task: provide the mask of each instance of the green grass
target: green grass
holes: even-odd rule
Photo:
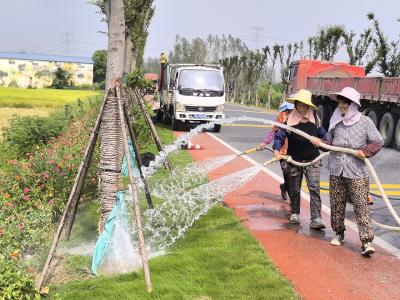
[[[50,290],[50,298],[73,299],[226,299],[298,299],[293,287],[275,268],[257,241],[237,219],[231,209],[218,205],[211,209],[208,214],[200,218],[182,239],[178,240],[166,255],[157,257],[150,260],[150,268],[153,287],[153,291],[150,295],[146,291],[143,272],[110,277],[103,276],[82,280],[89,277],[90,259],[82,256],[71,256],[66,259],[65,270],[73,280],[61,285],[51,285]],[[92,239],[97,227],[98,216],[96,212],[98,205],[90,203],[82,207],[73,230],[72,241],[82,241]],[[174,167],[182,166],[193,161],[187,151],[182,151],[171,157]],[[174,138],[170,130],[162,125],[157,127],[160,137],[165,145],[173,142]],[[152,180],[162,180],[168,176],[168,170],[161,169],[153,176]],[[143,151],[156,151],[155,146],[151,146]]]
[[[63,299],[294,299],[298,298],[290,285],[267,258],[257,242],[237,220],[230,209],[219,206],[210,210],[208,214],[195,223],[192,229],[186,233],[185,237],[177,242],[169,254],[151,259],[150,267],[154,291],[150,296],[146,291],[142,272],[112,277],[100,277],[83,281],[73,281],[52,290],[52,294],[56,293]]]
[[[0,87],[0,107],[29,108],[45,107],[48,108],[56,108],[68,103],[75,101],[79,98],[82,100],[90,96],[100,95],[99,91],[77,90],[68,90],[46,89],[26,89],[18,88]]]

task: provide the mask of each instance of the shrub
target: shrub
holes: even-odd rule
[[[27,159],[19,161],[14,159],[9,160],[6,168],[1,168],[0,176],[0,299],[31,299],[38,296],[34,284],[34,274],[38,272],[44,263],[38,253],[46,251],[54,231],[55,223],[59,218],[66,202],[89,138],[88,133],[92,128],[98,109],[98,105],[93,105],[80,119],[73,122],[56,138],[51,138],[48,144],[35,147],[35,151]],[[87,197],[96,192],[97,163],[98,155],[95,154],[88,174],[83,193],[83,197]],[[5,148],[8,152],[11,148],[4,146],[0,148]],[[7,157],[13,158],[12,151]]]
[[[0,290],[2,299],[6,300],[11,299],[32,299],[32,296],[35,296],[35,298],[40,299],[39,294],[35,291],[34,280],[34,275],[31,273],[22,270],[16,265],[20,262],[13,260],[8,260],[0,257],[0,269],[2,270],[0,273]]]
[[[54,71],[53,76],[53,82],[51,86],[52,87],[58,89],[63,89],[66,87],[70,86],[71,84],[70,79],[71,81],[72,74],[67,71],[61,67],[59,67]]]
[[[82,116],[84,113],[83,103],[79,98],[74,105],[65,104],[63,110],[58,110],[54,112],[48,117],[34,117],[30,116],[24,117],[16,117],[11,120],[9,127],[5,129],[3,134],[6,142],[12,147],[13,147],[20,157],[32,152],[36,146],[46,144],[50,139],[59,135],[71,121]],[[89,101],[89,106],[92,106],[92,100]]]
[[[262,103],[266,104],[268,101],[268,91],[271,90],[271,108],[276,109],[278,108],[281,101],[284,90],[284,85],[280,83],[271,84],[271,86],[268,82],[264,82],[259,89],[258,93],[260,99]]]
[[[53,137],[57,136],[64,128],[67,123],[67,119],[65,117],[57,119],[53,114],[52,116],[47,118],[43,117],[17,117],[11,120],[10,126],[4,131],[4,138],[21,156],[27,153],[31,153],[35,145],[41,144],[45,144]]]
[[[9,84],[8,83],[8,87],[19,87],[16,81],[15,80],[11,80]]]

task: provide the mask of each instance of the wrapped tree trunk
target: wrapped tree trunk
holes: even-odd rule
[[[101,232],[105,220],[115,204],[116,198],[115,193],[122,188],[121,166],[122,162],[122,150],[121,121],[119,117],[118,103],[116,97],[110,97],[105,107],[100,130],[100,177],[99,181],[100,199],[102,209],[99,226]],[[108,26],[108,42],[107,63],[106,88],[115,87],[116,83],[121,81],[124,67],[125,37],[124,0],[107,0],[105,9]]]

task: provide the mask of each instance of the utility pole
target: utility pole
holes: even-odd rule
[[[251,28],[254,32],[254,36],[253,40],[255,48],[256,51],[258,48],[258,47],[260,40],[260,32],[264,30],[264,28],[260,26],[251,26]]]
[[[68,56],[71,55],[73,42],[72,42],[74,34],[72,33],[67,32],[65,33],[61,33],[61,35],[65,38],[64,43],[64,55]]]

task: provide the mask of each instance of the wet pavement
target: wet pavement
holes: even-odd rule
[[[399,299],[400,283],[400,259],[375,244],[377,252],[371,257],[360,256],[360,242],[356,231],[348,227],[344,244],[339,247],[332,246],[328,243],[334,234],[329,228],[323,231],[317,231],[309,228],[309,203],[305,194],[302,200],[301,209],[301,225],[288,224],[289,206],[287,201],[281,200],[278,183],[279,177],[266,169],[244,186],[227,195],[224,200],[225,204],[232,208],[243,223],[258,240],[260,244],[277,267],[294,286],[299,295],[305,299]],[[197,150],[189,151],[195,160],[200,161],[213,157],[234,154],[234,150],[209,134],[204,133],[192,140],[204,146],[206,150]],[[251,166],[255,163],[244,158],[238,157],[209,174],[210,179],[216,179],[231,173]],[[323,212],[323,222],[329,226],[329,213]],[[220,136],[224,134],[224,127]]]
[[[236,125],[223,126],[220,133],[213,134],[239,151],[242,151],[252,148],[261,143],[269,130],[270,126],[262,125],[265,127],[252,127],[251,125],[259,126],[261,123],[247,122],[240,122]],[[400,164],[400,152],[393,149],[385,148],[380,151],[376,156],[370,159],[381,181],[384,185],[386,192],[392,196],[400,198],[400,178],[399,174]],[[253,108],[245,107],[231,104],[227,104],[225,110],[226,118],[230,118],[246,116],[271,120],[275,120],[276,115]],[[374,203],[371,207],[371,214],[375,220],[381,223],[395,226],[397,225],[382,199],[378,197],[374,197]],[[387,231],[378,227],[374,227],[376,236],[380,237],[398,249],[400,249],[400,232]],[[250,157],[259,163],[265,162],[274,156],[270,152],[266,150],[249,154]],[[329,179],[329,173],[326,167],[326,158],[321,173],[321,186],[327,188]],[[324,204],[329,208],[329,195],[327,191],[321,190],[321,197]],[[269,166],[268,169],[281,176],[281,170],[279,164],[276,163]],[[346,211],[347,218],[354,221],[352,204],[348,204]],[[391,202],[398,214],[400,215],[400,200],[392,200]],[[372,190],[377,192],[376,187]]]

